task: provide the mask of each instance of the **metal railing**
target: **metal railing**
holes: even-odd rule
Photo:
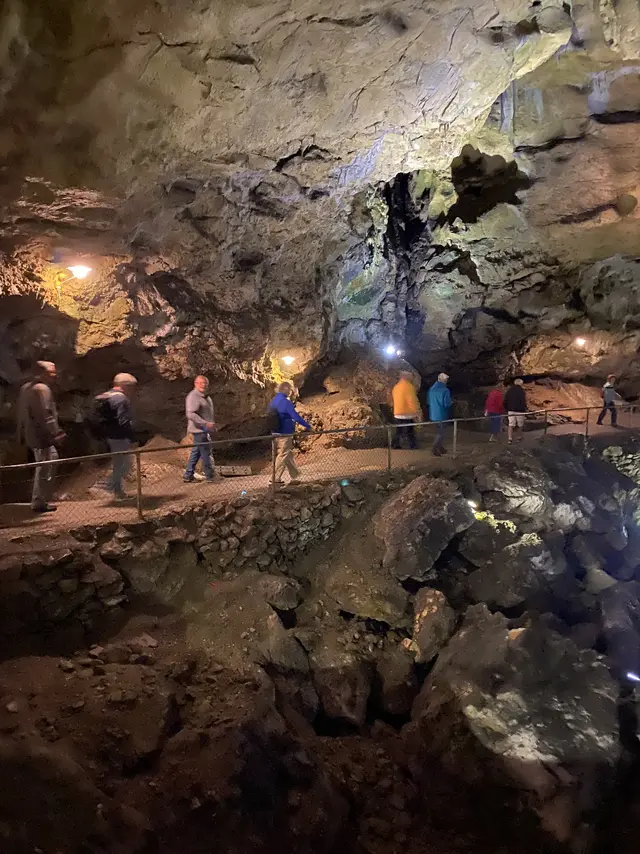
[[[135,503],[135,518],[142,519],[153,510],[154,501],[183,506],[203,500],[203,492],[185,494],[186,485],[181,493],[167,496],[167,491],[174,490],[186,465],[186,452],[197,446],[193,444],[168,444],[160,447],[140,447],[120,452],[92,454],[46,461],[0,466],[0,487],[15,495],[21,486],[26,488],[37,468],[51,465],[53,471],[67,470],[71,481],[85,467],[90,466],[89,474],[101,465],[110,465],[116,456],[134,458],[135,491],[128,503],[116,504],[108,513],[115,520],[126,520]],[[319,481],[370,471],[389,471],[417,463],[414,453],[395,446],[397,424],[367,425],[331,430],[294,433],[299,446],[297,456],[305,482]],[[241,494],[265,488],[275,491],[278,434],[237,439],[214,440],[207,443],[214,458],[216,470],[231,470],[232,476],[214,484],[215,494],[221,498],[237,496],[239,485]],[[476,449],[480,435],[486,443],[487,432],[477,428],[488,423],[488,416],[449,419],[444,422],[453,459],[462,451]],[[583,435],[588,438],[592,427],[590,414],[602,411],[600,407],[569,407],[526,412],[527,419],[538,421],[538,435],[546,436],[550,428],[561,426],[554,423],[554,416],[566,419],[563,423],[584,424]],[[63,514],[65,524],[82,524],[81,504],[96,506],[97,502],[88,500],[86,493],[97,489],[95,484],[80,489],[75,502],[72,489],[69,505],[74,512]],[[429,421],[412,424],[422,446],[426,435],[431,443],[436,424]],[[620,423],[626,414],[635,412],[635,406],[617,406],[619,426],[632,427],[631,421],[626,425]],[[164,455],[172,455],[171,463],[158,464],[154,482],[153,461]],[[4,495],[0,510],[19,507],[16,502],[7,501]],[[88,512],[84,515],[93,522],[95,514]],[[59,527],[62,520],[58,514],[55,525]],[[23,475],[23,480],[16,480],[13,475]],[[502,421],[506,424],[508,416],[503,414]]]

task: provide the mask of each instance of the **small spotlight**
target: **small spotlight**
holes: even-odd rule
[[[630,671],[626,673],[626,678],[630,681],[638,683],[640,683],[640,676],[633,672]]]
[[[402,351],[398,349],[396,352],[396,356],[399,357],[401,357],[403,355]]]
[[[344,479],[340,482],[342,487],[347,486],[348,486],[350,482],[349,481],[348,479]]]
[[[243,496],[247,495],[248,494],[246,490],[241,490],[240,495]]]
[[[477,509],[478,505],[477,502],[476,502],[472,500],[467,500],[468,505],[473,509]]]
[[[92,268],[82,265],[75,265],[67,268],[72,273],[75,278],[80,279],[84,279],[92,272]]]
[[[386,355],[391,356],[393,356],[396,352],[396,348],[391,344],[390,344],[386,346],[385,351]]]
[[[290,365],[295,361],[295,357],[290,355],[287,355],[282,357],[282,361],[283,361],[285,365],[289,366]]]
[[[581,348],[585,346],[586,344],[586,339],[582,337],[576,337],[575,342],[576,346]]]

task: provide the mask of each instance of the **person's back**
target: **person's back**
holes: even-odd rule
[[[116,387],[96,397],[96,402],[100,409],[102,425],[103,438],[114,440],[133,439],[133,427],[130,400],[124,392]]]
[[[492,389],[487,397],[485,405],[485,412],[489,415],[499,415],[503,413],[504,409],[504,398],[500,389]]]
[[[431,421],[446,421],[449,417],[449,411],[451,404],[451,396],[447,385],[438,379],[430,388],[428,393],[429,415]]]
[[[18,438],[33,450],[47,448],[53,444],[56,436],[60,433],[55,403],[51,389],[44,381],[34,380],[23,385],[20,392],[18,403]]]
[[[602,398],[605,405],[609,405],[615,403],[617,398],[617,393],[615,387],[613,383],[608,380],[604,385],[602,389]]]
[[[504,397],[504,406],[507,412],[525,413],[527,410],[526,396],[525,391],[521,384],[513,383],[515,384],[509,386]]]
[[[420,415],[420,408],[414,384],[408,379],[403,376],[394,386],[392,390],[393,406],[393,413],[395,418],[410,417],[414,418]]]
[[[295,423],[299,423],[303,427],[309,431],[310,425],[297,413],[293,404],[286,393],[282,392],[278,392],[272,399],[269,405],[269,409],[275,412],[278,418],[278,426],[277,433],[285,435],[293,434],[295,430]]]

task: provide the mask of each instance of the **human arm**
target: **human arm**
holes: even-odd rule
[[[127,435],[126,437],[133,440],[134,436],[131,406],[129,399],[123,394],[120,399],[117,400],[115,406],[115,418],[118,424]]]
[[[291,401],[287,400],[285,406],[285,413],[290,416],[293,420],[304,428],[309,431],[311,430],[311,425],[297,413],[294,406]]]
[[[33,388],[31,407],[31,413],[38,437],[42,438],[45,446],[54,444],[65,436],[59,426],[56,409],[52,393],[49,387],[42,383],[38,383]]]

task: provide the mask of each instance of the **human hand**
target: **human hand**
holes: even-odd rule
[[[216,426],[215,422],[207,422],[206,425],[207,430],[211,432],[216,430]]]
[[[55,436],[53,441],[55,445],[59,445],[60,444],[64,441],[66,437],[66,433],[62,431],[61,431]]]

